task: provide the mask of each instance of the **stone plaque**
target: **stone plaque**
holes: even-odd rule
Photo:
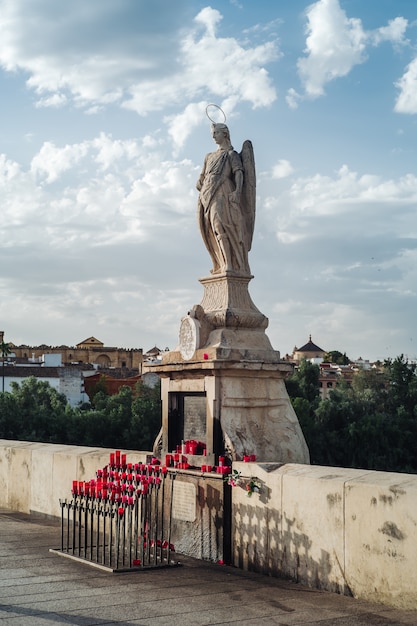
[[[190,360],[199,346],[199,322],[190,316],[187,316],[182,319],[180,328],[179,339],[179,347],[181,356],[185,360]]]
[[[174,518],[185,521],[194,522],[196,518],[196,486],[190,483],[180,482],[177,479],[174,483],[172,514]]]
[[[205,442],[206,440],[206,395],[186,395],[184,398],[184,440],[195,440]]]

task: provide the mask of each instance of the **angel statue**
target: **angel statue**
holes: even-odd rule
[[[213,139],[218,146],[217,150],[206,155],[202,171],[196,185],[199,192],[198,209],[199,226],[204,243],[211,257],[213,264],[212,274],[250,275],[248,253],[251,248],[254,227],[256,182],[253,149],[250,141],[246,140],[243,144],[241,153],[236,152],[231,144],[229,129],[224,123],[213,123],[211,127]]]

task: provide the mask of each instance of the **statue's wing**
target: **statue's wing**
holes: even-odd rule
[[[247,250],[249,251],[251,248],[254,229],[256,205],[256,177],[253,147],[251,141],[245,140],[240,154],[244,171],[244,179],[242,193],[242,205],[245,221],[246,239]]]

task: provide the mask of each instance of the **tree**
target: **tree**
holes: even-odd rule
[[[65,443],[66,438],[67,422],[71,417],[71,409],[65,396],[52,387],[48,382],[39,380],[32,376],[24,380],[20,385],[15,382],[11,382],[12,393],[16,416],[15,430],[19,433],[18,438],[22,440],[41,441],[57,443]]]
[[[348,365],[350,361],[346,354],[347,353],[341,353],[340,351],[334,350],[335,351],[330,351],[325,353],[323,356],[323,361],[327,363],[331,363],[341,365]]]
[[[153,444],[161,426],[161,411],[160,384],[150,387],[146,386],[141,382],[136,383],[136,396],[133,402],[132,411],[131,438],[139,449],[152,449]]]
[[[5,376],[4,371],[5,359],[11,352],[11,348],[9,343],[6,342],[5,343],[3,339],[0,343],[0,352],[2,356],[2,391],[4,394],[5,382]]]
[[[416,367],[405,360],[402,355],[393,360],[387,360],[383,370],[361,370],[355,373],[350,387],[343,379],[325,401],[314,398],[306,403],[311,396],[309,380],[310,368],[301,368],[296,375],[289,380],[289,392],[310,450],[311,461],[315,464],[389,471],[417,473],[417,374]]]

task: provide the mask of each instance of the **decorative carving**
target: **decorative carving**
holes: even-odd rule
[[[268,325],[268,319],[257,308],[251,299],[248,289],[248,283],[252,277],[234,277],[222,275],[224,276],[213,276],[200,279],[204,287],[204,295],[201,305],[204,310],[206,318],[213,327],[218,328],[245,328],[249,329],[260,328],[265,329]]]
[[[181,319],[179,338],[179,347],[181,356],[185,360],[190,360],[199,346],[199,321],[188,315]]]

